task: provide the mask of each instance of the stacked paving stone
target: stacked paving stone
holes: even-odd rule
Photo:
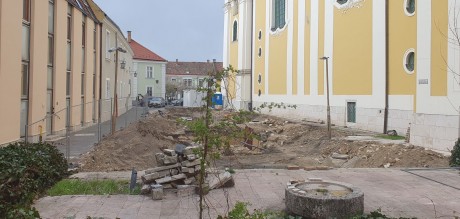
[[[196,178],[199,173],[201,160],[198,156],[194,154],[194,150],[198,149],[200,146],[192,146],[186,147],[183,145],[176,145],[176,150],[167,149],[163,150],[163,153],[158,153],[155,155],[158,167],[145,170],[145,175],[141,177],[144,184],[141,191],[142,194],[152,194],[152,198],[156,200],[163,198],[163,189],[169,189],[176,188],[179,196],[185,196],[193,194],[195,188],[192,184],[196,183]]]

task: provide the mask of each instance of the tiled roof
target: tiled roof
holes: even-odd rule
[[[134,40],[132,38],[129,44],[134,53],[134,55],[133,59],[143,60],[156,61],[166,62],[168,60],[166,60],[160,56],[143,46]]]
[[[211,72],[212,73],[213,72],[222,71],[223,67],[223,63],[221,62],[185,62],[171,61],[173,62],[168,62],[166,66],[166,74],[169,75],[206,75]]]

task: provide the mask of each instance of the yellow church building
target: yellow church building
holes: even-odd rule
[[[224,67],[231,65],[239,71],[223,92],[229,103],[237,109],[248,109],[272,102],[297,105],[297,109],[273,110],[272,114],[294,119],[320,122],[326,120],[327,97],[329,92],[332,124],[379,132],[396,130],[399,135],[410,135],[410,143],[441,151],[449,151],[460,136],[460,31],[459,23],[460,1],[449,0],[225,0],[224,55]]]

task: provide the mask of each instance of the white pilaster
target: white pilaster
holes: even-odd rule
[[[318,33],[319,29],[319,16],[318,12],[319,8],[319,0],[311,0],[311,28],[310,35],[311,33],[310,40],[310,96],[318,96],[318,47],[319,37]]]
[[[287,95],[292,95],[292,88],[293,82],[292,84],[293,76],[293,47],[294,23],[295,23],[293,19],[294,15],[294,4],[293,0],[287,0],[288,11],[287,12],[288,19],[287,20],[288,29],[287,48],[287,56],[286,54],[287,60],[287,70],[286,68],[287,74]]]
[[[305,94],[304,89],[305,83],[304,85],[305,77],[305,43],[305,28],[306,16],[305,5],[306,5],[305,1],[299,1],[298,4],[298,18],[297,22],[298,26],[298,43],[297,66],[293,66],[298,68],[297,69],[297,93],[300,97],[301,96]]]

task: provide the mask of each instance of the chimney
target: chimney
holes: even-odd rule
[[[176,64],[178,61],[178,59],[176,59]]]
[[[127,41],[128,39],[128,43],[130,43],[132,38],[131,37],[131,31],[127,31],[127,36],[128,34],[127,38],[128,37]]]
[[[213,59],[214,64],[216,61],[216,59]]]

